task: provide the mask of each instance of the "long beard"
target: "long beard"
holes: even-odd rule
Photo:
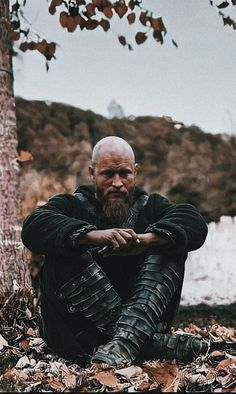
[[[121,226],[125,219],[126,219],[129,207],[129,206],[128,202],[122,201],[106,201],[103,205],[103,211],[104,215],[113,225],[117,226]]]

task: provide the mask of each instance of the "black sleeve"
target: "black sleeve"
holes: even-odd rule
[[[149,199],[146,210],[150,223],[145,232],[158,232],[159,229],[168,230],[174,235],[174,242],[164,246],[160,247],[160,252],[177,253],[188,252],[200,248],[203,244],[206,238],[208,231],[207,224],[195,207],[189,204],[172,204],[165,198],[158,194],[154,194],[149,197]]]
[[[22,240],[25,246],[32,251],[39,254],[64,254],[69,252],[65,247],[65,241],[70,234],[75,230],[80,229],[82,233],[96,228],[97,227],[83,220],[73,217],[74,212],[74,197],[68,194],[53,196],[46,204],[34,210],[24,221],[21,234]]]

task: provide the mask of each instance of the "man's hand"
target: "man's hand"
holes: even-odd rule
[[[98,246],[103,246],[110,247],[114,251],[119,249],[120,250],[129,246],[133,243],[137,242],[138,236],[132,229],[127,229],[113,228],[115,229],[99,230],[93,230],[83,235],[78,241],[79,244],[88,244]]]
[[[108,255],[127,256],[133,256],[138,255],[144,252],[149,248],[154,245],[159,246],[167,244],[169,242],[166,238],[162,238],[162,237],[155,233],[147,233],[143,234],[138,234],[136,239],[122,247],[118,247],[115,249],[108,245],[102,248],[98,253],[102,254],[104,258],[110,256]]]

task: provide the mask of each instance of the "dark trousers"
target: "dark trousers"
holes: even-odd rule
[[[58,298],[55,292],[48,288],[50,286],[43,283],[41,285],[41,311],[40,334],[50,349],[61,355],[66,357],[91,356],[96,348],[101,344],[107,342],[109,338],[105,331],[101,332],[97,327],[92,320],[86,317],[78,310],[70,311],[67,300]],[[184,265],[187,255],[174,258],[170,260],[175,262],[180,280],[177,288],[167,306],[156,327],[156,332],[168,332],[172,324],[178,308],[180,301],[181,294],[184,275]],[[158,268],[161,274],[169,263],[170,257],[161,256],[161,268]],[[42,274],[41,281],[44,280],[45,275]],[[141,278],[146,274],[141,272]],[[139,274],[137,279],[140,280]]]

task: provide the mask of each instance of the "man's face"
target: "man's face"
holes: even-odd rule
[[[95,186],[96,198],[102,203],[104,212],[109,219],[117,224],[124,219],[128,209],[132,202],[136,175],[137,166],[130,157],[128,153],[103,152],[99,155],[95,167],[91,167],[89,168],[92,179]]]

